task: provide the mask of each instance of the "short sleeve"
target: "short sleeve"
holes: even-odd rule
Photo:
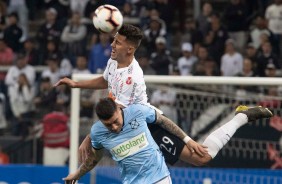
[[[108,80],[109,66],[111,62],[110,58],[107,63],[107,65],[104,71],[103,76],[106,81],[108,81]]]
[[[100,143],[99,144],[97,140],[96,142],[96,140],[91,138],[91,143],[93,148],[97,150],[104,148],[103,147]]]
[[[155,123],[156,119],[156,113],[155,109],[151,108],[150,106],[144,105],[140,105],[142,112],[146,119],[146,122],[149,123]]]

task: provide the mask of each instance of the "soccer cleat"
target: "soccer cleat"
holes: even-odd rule
[[[269,118],[273,116],[273,114],[268,108],[260,107],[262,106],[250,107],[242,105],[241,105],[237,107],[236,110],[235,114],[241,113],[246,114],[248,118],[248,122],[252,122],[257,120],[260,119],[265,118]]]

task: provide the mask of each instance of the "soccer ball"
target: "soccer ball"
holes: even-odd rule
[[[123,17],[120,11],[114,6],[106,4],[107,5],[102,5],[97,8],[94,13],[93,19],[93,23],[96,29],[101,32],[106,33],[110,33],[114,31],[114,30],[118,30],[121,28],[123,21]]]

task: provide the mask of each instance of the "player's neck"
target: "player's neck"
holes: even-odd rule
[[[131,64],[133,60],[133,56],[129,56],[131,57],[128,57],[124,59],[123,60],[118,62],[118,68],[123,68],[127,67]]]

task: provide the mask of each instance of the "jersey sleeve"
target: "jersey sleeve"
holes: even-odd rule
[[[144,105],[138,105],[141,106],[137,108],[140,108],[145,118],[147,123],[155,123],[156,119],[156,113],[155,109],[151,108],[150,106]]]
[[[109,59],[107,63],[107,65],[104,71],[103,76],[106,81],[108,81],[109,70],[110,62],[111,64],[111,59]]]

